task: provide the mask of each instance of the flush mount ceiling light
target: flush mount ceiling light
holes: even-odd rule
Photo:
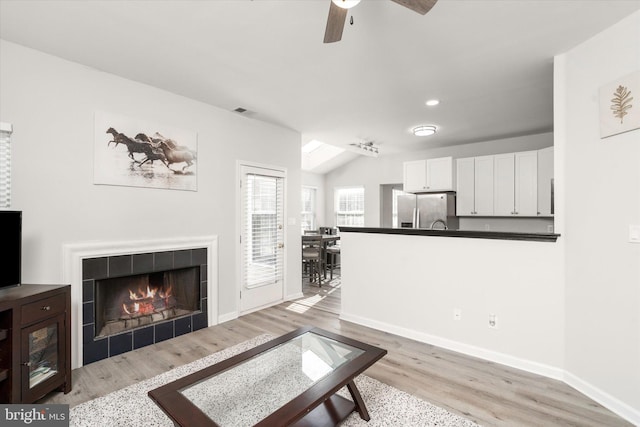
[[[344,9],[349,9],[357,5],[360,1],[361,0],[332,0],[333,3],[337,6]]]
[[[427,106],[434,106],[439,104],[440,102],[439,100],[435,99],[429,99],[431,100],[427,100],[426,103]]]
[[[415,136],[427,136],[435,134],[436,130],[436,126],[426,125],[421,125],[423,126],[418,126],[413,129],[413,132]]]

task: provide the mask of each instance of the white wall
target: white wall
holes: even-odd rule
[[[303,171],[301,177],[302,185],[316,188],[316,224],[320,227],[326,225],[325,209],[325,192],[324,175]]]
[[[62,279],[62,244],[69,243],[218,235],[219,249],[219,315],[228,318],[237,312],[236,221],[238,217],[235,204],[237,187],[236,160],[242,160],[285,167],[288,172],[286,215],[297,220],[288,226],[286,296],[301,293],[299,224],[300,202],[300,135],[292,131],[257,121],[171,93],[111,75],[0,40],[0,121],[13,124],[12,149],[13,208],[23,210],[24,235],[23,252],[23,281],[34,283],[59,283]],[[198,135],[198,192],[93,185],[94,112],[98,110],[115,113],[146,121],[196,131]]]
[[[565,367],[570,382],[640,425],[640,244],[628,243],[629,224],[640,224],[640,129],[604,139],[599,136],[598,90],[601,86],[640,69],[640,11],[636,13],[556,59],[555,88],[556,135],[555,146],[560,152],[566,187],[564,191],[566,207],[566,356]],[[640,108],[640,93],[635,95],[634,108]]]
[[[563,242],[540,242],[343,232],[341,236],[342,274],[342,303],[341,318],[396,334],[556,378],[561,378],[561,368],[564,358],[564,295],[561,274],[563,266]],[[498,329],[489,329],[488,322],[490,313],[498,317]],[[453,320],[454,309],[461,309],[462,320]]]
[[[334,170],[327,174],[325,180],[325,189],[326,217],[331,226],[336,225],[333,213],[333,191],[335,187],[356,186],[365,186],[365,227],[380,227],[380,184],[397,184],[403,182],[403,161],[451,156],[455,159],[460,158],[493,154],[541,149],[553,145],[553,133],[545,133],[533,135],[447,147],[438,148],[416,152],[388,155],[384,155],[384,147],[381,148],[382,154],[377,158],[362,156],[341,167]]]

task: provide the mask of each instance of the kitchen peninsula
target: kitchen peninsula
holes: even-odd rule
[[[555,242],[560,234],[550,233],[520,232],[500,232],[490,231],[441,229],[409,228],[387,228],[365,227],[340,227],[341,232],[371,233],[376,234],[410,235],[427,236],[456,237],[490,239],[542,241]]]
[[[341,319],[349,321],[478,357],[559,379],[564,356],[562,352],[564,291],[563,280],[564,241],[558,233],[518,233],[482,231],[340,227],[342,259],[342,300]]]

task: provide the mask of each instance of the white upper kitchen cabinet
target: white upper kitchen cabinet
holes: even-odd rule
[[[515,154],[513,153],[494,155],[494,215],[499,216],[510,216],[514,215],[515,196]]]
[[[537,205],[538,201],[537,190],[537,151],[522,152],[494,155],[494,216],[537,216]]]
[[[474,215],[475,213],[475,158],[461,158],[456,160],[456,215],[461,216]]]
[[[454,191],[453,178],[453,157],[444,157],[413,161],[404,162],[403,179],[403,191],[410,192],[416,193],[423,192]]]
[[[553,216],[553,212],[552,208],[553,204],[553,188],[554,166],[554,146],[539,150],[538,151],[538,174],[537,178],[538,182],[537,195],[538,193],[538,205],[537,212],[538,216]]]
[[[475,215],[489,216],[494,214],[494,156],[475,157],[475,169],[474,173],[475,181]]]
[[[494,212],[494,156],[480,156],[482,157],[465,158],[456,160],[456,196],[457,208],[456,212],[458,216],[492,216]]]
[[[537,161],[538,155],[537,151],[522,152],[515,153],[515,202],[514,209],[515,215],[524,216],[536,216],[538,212],[537,177]]]
[[[412,161],[404,162],[403,179],[403,191],[408,192],[418,192],[426,190],[426,160],[418,160],[416,161]]]
[[[427,191],[454,191],[453,178],[453,157],[444,157],[440,158],[427,159],[426,163],[427,175]]]

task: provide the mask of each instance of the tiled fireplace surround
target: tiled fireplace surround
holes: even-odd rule
[[[206,278],[207,248],[194,249],[114,256],[84,259],[82,268],[83,276],[83,307],[83,365],[113,356],[207,327],[207,299]],[[106,337],[95,337],[95,307],[97,303],[95,289],[97,280],[148,273],[174,270],[187,267],[200,267],[200,311],[195,314],[159,322]]]
[[[96,361],[120,354],[216,324],[217,265],[217,238],[210,236],[204,239],[180,239],[155,241],[68,245],[64,247],[65,269],[65,282],[72,284],[72,367],[76,368]],[[179,269],[187,267],[200,267],[200,310],[189,315],[163,321],[106,337],[95,338],[94,315],[94,304],[95,284],[96,280]]]

